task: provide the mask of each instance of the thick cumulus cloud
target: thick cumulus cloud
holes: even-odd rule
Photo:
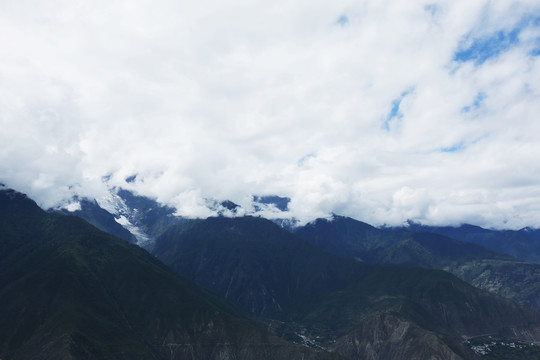
[[[253,195],[290,196],[289,213],[304,222],[335,212],[376,224],[399,225],[408,219],[429,224],[455,224],[466,222],[499,228],[540,227],[540,79],[540,6],[537,1],[436,1],[298,1],[248,2],[240,0],[183,2],[169,1],[54,1],[4,0],[0,4],[0,181],[29,194],[45,207],[68,202],[73,195],[102,197],[108,186],[123,186],[177,207],[180,215],[209,216],[208,200],[231,200],[248,208]]]

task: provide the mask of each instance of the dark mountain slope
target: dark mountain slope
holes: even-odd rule
[[[514,300],[521,304],[540,311],[540,265],[527,263],[472,243],[456,240],[439,234],[422,232],[412,232],[401,229],[377,229],[354,219],[336,216],[333,222],[321,219],[296,230],[296,234],[313,244],[343,257],[362,259],[373,263],[414,266],[446,270],[475,286]]]
[[[459,264],[457,263],[443,268],[475,286],[500,295],[513,300],[527,307],[540,311],[540,265],[528,263],[517,260],[502,260],[484,259]]]
[[[295,234],[316,246],[339,256],[360,260],[370,263],[387,263],[438,268],[440,262],[460,260],[492,258],[503,259],[510,259],[511,257],[477,245],[453,239],[433,233],[423,232],[413,232],[398,228],[382,230],[348,217],[334,216],[333,220],[319,219],[295,230]],[[401,259],[385,261],[385,258],[397,257]]]
[[[453,264],[460,264],[472,261],[485,259],[515,261],[516,259],[508,255],[496,252],[475,244],[463,242],[440,235],[431,233],[411,233],[399,232],[399,236],[401,240],[379,252],[374,258],[376,263],[382,263],[400,265],[417,266],[440,269]]]
[[[370,325],[378,324],[390,330],[396,327],[382,324],[390,317],[376,316],[385,314],[406,323],[408,327],[416,329],[411,335],[422,333],[423,337],[406,349],[394,341],[395,350],[384,352],[392,337],[368,340],[353,354],[343,350],[343,354],[356,358],[365,358],[367,349],[380,347],[381,354],[399,353],[414,357],[426,358],[418,352],[424,342],[428,342],[438,349],[431,355],[453,351],[455,358],[474,358],[473,354],[460,343],[459,338],[487,334],[504,334],[507,329],[514,329],[516,337],[529,340],[539,339],[538,326],[540,319],[537,313],[521,308],[511,301],[480,291],[446,272],[416,268],[393,267],[365,264],[332,255],[313,246],[264,219],[247,217],[243,218],[209,218],[182,232],[171,229],[159,238],[155,248],[157,256],[176,270],[205,287],[222,295],[255,315],[266,317],[265,323],[278,335],[312,345],[340,349],[351,349],[346,346],[341,348],[334,344],[345,344],[352,340],[356,331],[365,332]]]
[[[401,232],[386,233],[368,224],[346,217],[334,215],[331,221],[324,219],[318,219],[302,227],[295,229],[294,233],[307,241],[311,244],[336,255],[348,258],[354,258],[358,260],[375,264],[377,255],[382,250],[394,244],[406,236],[406,232]]]
[[[71,212],[65,209],[55,211],[65,215],[75,215],[80,217],[99,229],[124,240],[131,243],[136,243],[136,237],[116,221],[114,216],[104,209],[100,207],[96,200],[82,199],[80,202],[81,209]]]
[[[536,229],[527,227],[520,230],[518,231],[521,233],[527,234],[526,235],[534,238],[535,239],[540,241],[540,229]]]
[[[283,359],[330,359],[336,355],[313,351],[285,342],[256,329],[213,300],[189,281],[173,273],[145,251],[102,232],[77,217],[46,214],[25,196],[13,191],[0,191],[0,319],[0,358],[5,359]]]
[[[253,217],[233,218],[218,217],[204,220],[182,232],[183,228],[173,228],[160,237],[156,243],[153,254],[177,271],[214,292],[222,295],[257,316],[280,318],[293,311],[298,304],[298,299],[308,299],[342,287],[362,271],[353,262],[343,261],[317,249],[297,238],[268,220]]]
[[[407,229],[416,232],[427,232],[439,234],[459,240],[476,244],[493,250],[499,252],[504,253],[525,261],[535,263],[540,263],[540,239],[536,237],[536,232],[517,231],[507,230],[501,231],[484,229],[480,227],[466,224],[456,227],[440,227],[424,226],[411,223]]]
[[[319,301],[312,307],[306,307],[303,323],[323,324],[329,327],[338,327],[347,322],[353,324],[383,309],[389,309],[429,330],[444,334],[470,337],[486,333],[491,333],[511,324],[528,325],[530,320],[538,319],[538,315],[533,312],[522,309],[515,303],[479,290],[450,274],[443,271],[422,269],[381,266],[358,265],[369,267],[369,270],[363,278],[357,280],[350,286],[339,291],[330,293]]]

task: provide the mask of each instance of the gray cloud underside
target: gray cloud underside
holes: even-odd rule
[[[499,1],[477,0],[439,1],[274,1],[270,2],[222,1],[60,1],[4,0],[0,4],[0,180],[32,196],[44,207],[53,206],[75,195],[99,197],[107,190],[101,179],[110,175],[109,185],[122,186],[177,207],[180,215],[208,216],[207,199],[230,200],[248,207],[252,194],[290,196],[289,213],[305,222],[335,212],[376,224],[399,224],[408,219],[429,224],[454,224],[465,222],[499,228],[540,227],[540,7],[537,1]],[[124,179],[136,174],[135,180],[127,184]]]

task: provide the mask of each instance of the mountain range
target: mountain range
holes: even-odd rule
[[[505,352],[506,358],[540,358],[540,349],[533,343],[540,342],[539,267],[502,251],[473,243],[481,240],[463,241],[415,224],[399,229],[377,228],[353,219],[337,216],[298,227],[294,219],[269,220],[248,216],[188,219],[175,216],[175,210],[122,189],[115,189],[108,201],[80,200],[75,212],[58,209],[44,212],[33,201],[13,190],[0,190],[0,288],[1,310],[0,355],[2,359],[36,358],[175,359],[296,359],[474,359],[493,355],[482,355],[477,345],[491,337],[504,343],[520,344]],[[259,197],[257,202],[286,210],[287,198]],[[525,229],[518,233],[534,240],[535,230]],[[222,202],[220,208],[237,211],[237,204]]]
[[[321,352],[287,342],[258,329],[223,301],[204,291],[187,279],[173,272],[142,249],[101,231],[78,217],[47,214],[24,195],[8,190],[0,192],[0,312],[0,358],[5,359],[282,359],[338,359],[337,355]]]
[[[540,311],[540,264],[530,263],[507,254],[478,245],[474,242],[462,241],[441,234],[451,235],[449,228],[431,228],[437,232],[420,232],[427,227],[414,226],[413,228],[379,229],[351,218],[335,216],[332,220],[320,219],[295,230],[296,234],[312,244],[337,255],[370,263],[420,267],[445,270],[477,287],[516,301],[523,305]],[[523,239],[524,235],[508,231],[500,232],[482,229],[482,233],[495,237],[502,238],[510,233],[509,242],[516,238]],[[532,237],[528,246],[529,257],[536,256],[534,252],[535,243]],[[463,225],[461,229],[473,229],[477,231],[481,228]],[[476,239],[471,235],[460,237],[467,239]]]

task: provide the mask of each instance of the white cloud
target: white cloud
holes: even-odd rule
[[[531,55],[538,49],[540,7],[536,1],[340,1],[248,2],[239,0],[186,2],[137,0],[128,4],[120,1],[75,2],[58,0],[46,3],[8,0],[0,4],[0,89],[0,180],[36,198],[44,206],[56,205],[75,194],[100,197],[106,189],[100,179],[111,174],[110,185],[121,185],[178,207],[179,214],[209,216],[206,199],[229,200],[247,206],[253,194],[274,194],[291,197],[290,211],[304,222],[334,211],[376,224],[398,224],[408,219],[437,224],[467,222],[498,227],[540,226],[540,167],[535,157],[540,151],[540,98],[540,57]],[[482,63],[455,61],[455,53],[501,31],[506,33],[518,30],[518,42]],[[384,126],[399,99],[399,114]],[[138,173],[135,183],[126,184],[124,179]]]
[[[78,211],[82,209],[80,202],[72,202],[65,205],[64,208],[70,212],[73,212]]]

